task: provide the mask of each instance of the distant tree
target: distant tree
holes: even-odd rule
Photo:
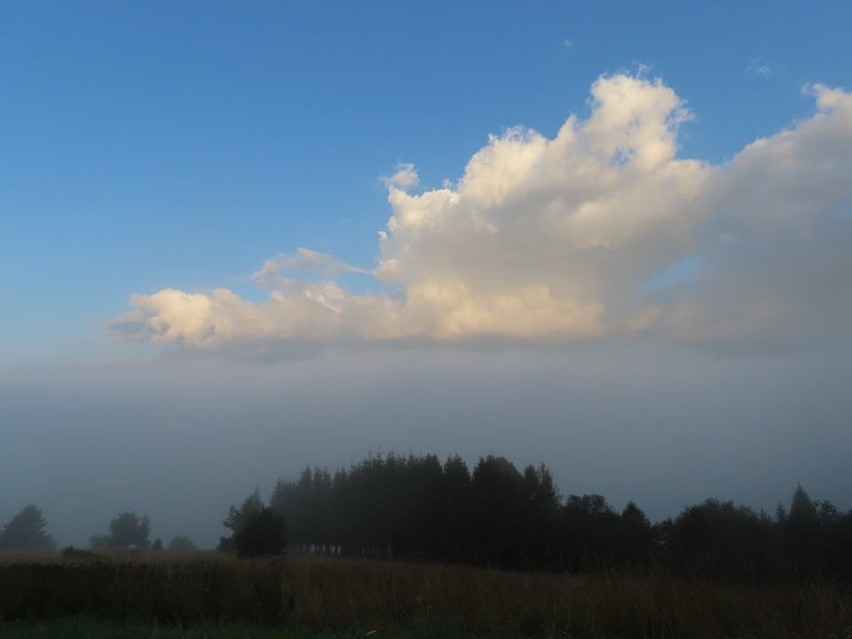
[[[168,544],[168,550],[182,552],[192,551],[196,549],[195,543],[189,538],[183,535],[177,535],[171,539],[171,540]]]
[[[241,530],[250,519],[261,511],[264,507],[259,488],[256,488],[242,503],[239,508],[231,505],[227,517],[223,520],[222,525],[230,530],[232,535],[220,537],[220,541],[218,547],[220,551],[228,552],[237,550],[235,543],[235,537],[237,532]]]
[[[3,528],[0,534],[0,549],[19,549],[26,550],[49,549],[54,547],[52,536],[45,531],[46,523],[41,510],[34,505],[30,504],[21,509]]]
[[[163,543],[162,541],[159,537],[155,539],[155,540],[151,545],[151,550],[156,551],[162,551],[163,549]]]
[[[815,500],[814,505],[818,514],[818,518],[821,526],[833,526],[839,521],[843,514],[830,501],[824,500]]]
[[[773,544],[773,522],[767,515],[758,513],[747,507],[735,504],[731,501],[709,499],[701,504],[687,507],[674,521],[670,533],[668,549],[676,559],[686,566],[727,576],[762,574],[770,567]]]
[[[283,517],[288,524],[288,537],[290,543],[304,550],[320,552],[327,552],[330,547],[333,534],[333,483],[331,474],[325,469],[307,467],[301,474],[297,482],[280,480],[276,485],[270,498],[270,506],[276,514]]]
[[[477,542],[475,557],[478,562],[499,565],[507,567],[519,565],[524,560],[524,518],[528,503],[527,492],[524,478],[514,465],[504,457],[490,455],[479,460],[472,474],[472,486],[475,503],[475,518],[474,524]]]
[[[650,522],[644,512],[637,506],[635,502],[631,501],[630,500],[621,513],[621,517],[626,520],[637,524],[644,527],[650,527]]]
[[[563,558],[572,567],[584,567],[602,562],[608,563],[617,558],[622,524],[621,518],[603,496],[596,494],[569,495],[562,510],[562,517],[564,540]]]
[[[90,538],[89,544],[92,549],[103,549],[111,547],[111,540],[109,535],[105,535],[93,534]]]
[[[283,518],[275,514],[271,507],[262,507],[259,511],[250,515],[243,521],[242,526],[233,534],[233,544],[239,557],[257,557],[271,555],[278,555],[283,553],[286,545],[286,531]]]
[[[529,464],[523,471],[525,496],[523,544],[526,563],[534,567],[543,567],[552,563],[556,558],[561,542],[561,524],[559,514],[561,503],[561,497],[548,468],[543,463],[537,467]]]
[[[621,531],[618,550],[620,558],[628,562],[634,563],[646,560],[650,557],[655,548],[655,537],[653,528],[645,513],[631,500],[623,510],[620,516],[621,523],[620,527]]]
[[[437,519],[440,515],[439,497],[442,474],[442,464],[435,455],[418,456],[410,455],[406,458],[398,458],[396,466],[388,469],[392,474],[387,480],[397,487],[390,499],[396,516],[389,521],[390,527],[389,533],[392,552],[402,557],[427,557],[436,555],[435,543],[439,534],[440,526]]]
[[[852,580],[852,510],[839,516],[837,520],[830,528],[826,537],[826,562],[833,567],[834,571],[847,579]]]
[[[473,498],[471,476],[467,464],[459,455],[449,457],[443,466],[440,482],[437,488],[438,508],[436,515],[436,530],[433,542],[434,552],[438,559],[459,561],[469,558],[476,538],[474,527]]]
[[[785,523],[785,549],[788,556],[805,561],[810,561],[818,550],[821,524],[818,504],[813,501],[801,485],[798,485],[793,495]],[[826,518],[830,516],[830,509],[824,508]]]
[[[231,506],[223,523],[231,535],[221,538],[219,547],[247,557],[282,552],[286,540],[296,552],[324,553],[477,563],[514,568],[575,569],[655,567],[704,576],[756,580],[784,574],[852,577],[852,512],[841,512],[830,503],[811,499],[799,486],[788,508],[779,507],[775,517],[726,501],[712,499],[686,508],[676,517],[652,524],[642,510],[631,502],[619,513],[600,495],[571,495],[563,499],[547,467],[529,465],[520,472],[508,459],[491,455],[480,459],[472,471],[460,457],[452,456],[442,465],[434,455],[390,454],[373,454],[346,469],[305,468],[295,480],[279,480],[266,507],[257,489],[238,506]],[[97,537],[92,544],[111,542]]]
[[[819,514],[817,506],[812,500],[800,483],[792,496],[788,519],[812,523],[819,521]]]
[[[140,516],[134,511],[120,513],[110,522],[110,535],[93,535],[90,539],[91,548],[109,548],[124,549],[133,547],[146,550],[149,546],[150,522],[147,515]]]
[[[138,548],[147,548],[149,545],[150,523],[147,515],[139,516],[133,511],[120,513],[110,524],[110,533],[112,545],[116,547],[127,547],[134,546]]]

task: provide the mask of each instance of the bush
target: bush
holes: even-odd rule
[[[263,507],[256,513],[249,516],[238,531],[233,535],[233,544],[239,557],[256,557],[283,554],[286,544],[286,531],[283,518],[275,514],[271,508]]]
[[[171,539],[168,545],[168,550],[171,551],[186,552],[196,550],[196,545],[191,539],[183,535],[178,535]]]

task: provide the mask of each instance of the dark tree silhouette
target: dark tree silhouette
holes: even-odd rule
[[[602,561],[610,563],[617,554],[621,518],[600,494],[591,495],[571,495],[567,498],[562,514],[566,542],[565,555],[569,567],[578,568],[586,568]]]
[[[109,546],[116,548],[127,548],[134,547],[140,549],[145,549],[149,547],[150,522],[147,515],[139,515],[133,511],[119,513],[111,522],[110,525]]]
[[[483,563],[505,566],[515,566],[521,564],[524,557],[524,518],[527,508],[526,488],[523,476],[519,473],[515,466],[504,457],[489,456],[481,459],[473,471],[472,480],[476,516],[475,525],[477,543],[474,553],[477,560]]]
[[[767,515],[756,513],[748,507],[737,505],[730,501],[708,499],[702,504],[686,508],[674,521],[671,529],[668,548],[681,563],[688,562],[690,569],[711,572],[727,577],[754,572],[764,574],[771,560],[774,547],[772,521]]]
[[[523,538],[523,561],[534,567],[546,567],[554,564],[558,557],[562,534],[559,516],[561,497],[549,470],[543,464],[537,467],[530,465],[525,468],[523,475],[525,492],[524,496],[525,504]]]
[[[475,541],[473,526],[474,519],[472,483],[471,476],[466,463],[458,456],[452,456],[445,462],[437,489],[437,505],[433,524],[434,534],[432,541],[432,548],[435,558],[442,560],[461,561],[470,558]]]
[[[631,501],[619,513],[600,495],[570,495],[563,500],[546,466],[527,466],[521,473],[508,459],[492,455],[479,459],[472,472],[459,456],[450,456],[443,465],[434,455],[372,455],[347,469],[329,470],[307,467],[295,481],[279,480],[269,501],[273,512],[287,522],[290,545],[298,551],[475,563],[509,568],[580,569],[650,565],[656,567],[749,579],[803,572],[804,566],[814,566],[828,574],[852,577],[852,513],[843,513],[827,502],[814,501],[799,487],[788,511],[781,506],[775,519],[729,501],[712,499],[684,509],[677,517],[652,525],[643,511]],[[224,524],[235,533],[246,518],[264,507],[257,491],[238,508],[232,507]],[[236,549],[231,537],[223,539],[223,548]]]
[[[271,507],[262,507],[259,511],[250,515],[243,521],[242,526],[234,533],[233,543],[238,555],[242,557],[256,557],[272,555],[279,555],[283,553],[286,545],[286,532],[283,518],[275,514]]]
[[[631,500],[625,507],[620,516],[621,522],[618,544],[620,559],[629,564],[637,564],[645,562],[651,558],[655,550],[656,541],[653,527],[646,514]]]
[[[21,509],[2,529],[0,533],[0,549],[39,550],[54,548],[53,537],[45,531],[46,523],[41,510],[34,505],[30,504]]]
[[[221,524],[233,532],[231,535],[226,537],[221,537],[218,548],[223,551],[232,551],[237,550],[234,541],[234,535],[243,528],[249,519],[262,510],[263,506],[259,488],[256,488],[254,492],[243,501],[239,508],[231,505],[227,517]]]
[[[821,526],[820,514],[816,505],[802,486],[798,485],[792,497],[790,507],[785,521],[784,540],[784,549],[787,556],[800,564],[806,564],[814,561],[819,549]]]

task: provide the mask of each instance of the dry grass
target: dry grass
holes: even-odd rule
[[[137,619],[180,624],[208,621],[219,623],[240,622],[265,625],[280,624],[283,620],[281,589],[282,562],[252,562],[224,561],[208,554],[168,556],[164,553],[145,555],[131,553],[119,554],[64,553],[60,555],[19,556],[0,559],[0,620],[45,619],[82,614],[112,619]]]
[[[816,637],[846,639],[852,636],[852,591],[833,584],[741,585],[691,581],[661,575],[636,576],[612,574],[562,575],[511,573],[463,567],[334,560],[293,561],[286,572],[284,589],[297,595],[292,621],[304,627],[333,629],[402,627],[438,623],[473,634],[486,634],[502,628],[509,636],[528,635],[560,637],[676,637],[704,638],[739,637]]]
[[[316,557],[289,557],[283,561],[242,561],[203,552],[176,556],[165,553],[68,558],[52,556],[0,558],[0,617],[45,618],[81,613],[99,617],[187,623],[196,622],[272,624],[301,630],[386,633],[427,628],[445,628],[471,635],[538,636],[587,638],[713,638],[730,637],[767,638],[809,637],[852,639],[852,593],[848,587],[830,583],[768,584],[759,585],[723,584],[657,575],[590,574],[585,576],[512,573],[473,568]]]

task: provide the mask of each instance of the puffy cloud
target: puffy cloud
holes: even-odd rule
[[[520,126],[494,137],[470,159],[460,180],[416,193],[417,170],[407,163],[385,180],[392,215],[379,240],[380,260],[372,274],[387,292],[380,294],[353,294],[333,282],[294,282],[283,274],[308,270],[327,276],[362,270],[306,249],[267,261],[254,276],[271,289],[264,303],[252,304],[226,289],[189,294],[171,289],[130,298],[134,311],[114,322],[114,328],[136,338],[201,348],[294,341],[329,343],[350,341],[508,339],[556,342],[643,333],[669,339],[725,340],[783,335],[817,328],[845,331],[852,311],[852,94],[818,85],[807,88],[816,99],[817,113],[786,130],[752,143],[724,165],[678,157],[678,127],[692,117],[680,97],[661,82],[628,75],[603,76],[594,83],[589,117],[570,116],[552,139]],[[663,288],[643,284],[685,261],[692,265],[690,274]]]
[[[396,172],[390,176],[384,177],[383,182],[387,187],[406,188],[410,188],[416,186],[419,182],[419,177],[413,164],[409,163],[403,163],[397,166]]]
[[[852,95],[818,85],[810,89],[817,100],[818,113],[793,128],[750,144],[727,165],[718,169],[702,197],[712,203],[711,214],[702,227],[703,234],[692,250],[704,260],[700,280],[684,291],[683,302],[672,315],[678,333],[733,336],[743,334],[775,335],[806,331],[835,333],[852,319],[852,221],[844,216],[852,201]]]

